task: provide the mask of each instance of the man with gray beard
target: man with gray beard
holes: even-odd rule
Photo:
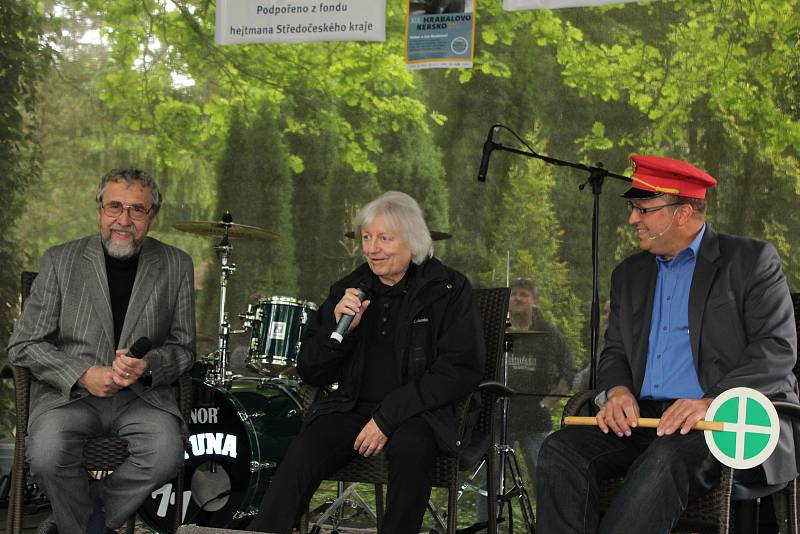
[[[195,353],[194,277],[192,260],[186,253],[146,236],[161,204],[161,195],[153,178],[139,169],[114,169],[101,179],[96,198],[100,233],[48,249],[7,349],[11,363],[31,370],[32,378],[27,453],[32,472],[51,500],[53,515],[39,531],[66,534],[115,532],[155,488],[174,477],[182,465],[185,427],[171,385],[194,364]],[[111,475],[90,484],[83,463],[83,445],[89,438],[112,434],[128,441],[130,455]],[[140,359],[128,355],[129,349],[140,337],[148,337],[152,346]]]

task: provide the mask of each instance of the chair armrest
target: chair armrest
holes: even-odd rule
[[[323,388],[304,383],[298,388],[297,395],[301,404],[301,408],[304,414],[312,404],[317,400],[325,396],[327,391]]]
[[[516,391],[500,382],[491,380],[487,380],[480,383],[478,387],[479,391],[486,391],[497,397],[503,398],[504,397],[512,397],[516,395]]]
[[[792,402],[786,401],[776,400],[771,402],[776,409],[779,414],[788,416],[794,419],[800,419],[800,405]]]
[[[16,418],[17,436],[24,438],[27,434],[31,377],[30,371],[26,368],[13,365],[9,365],[13,374],[15,386]]]
[[[594,399],[599,392],[599,390],[583,390],[578,392],[569,399],[564,408],[562,415],[562,421],[561,426],[564,427],[564,417],[585,414],[589,414],[594,415],[596,408],[593,402]]]
[[[187,371],[180,376],[176,385],[177,389],[177,394],[178,406],[182,416],[187,423],[189,422],[192,408],[192,393],[193,389],[191,372]]]

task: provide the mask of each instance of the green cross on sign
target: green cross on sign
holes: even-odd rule
[[[711,452],[722,464],[738,469],[746,469],[759,465],[765,461],[773,451],[778,441],[780,428],[777,414],[771,402],[761,393],[753,389],[740,387],[725,391],[713,401],[706,415],[706,420],[724,423],[722,431],[705,431],[705,438]]]

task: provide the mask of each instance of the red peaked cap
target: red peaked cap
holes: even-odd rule
[[[629,156],[633,166],[632,187],[621,196],[628,198],[650,198],[665,194],[701,199],[705,199],[707,189],[716,185],[717,180],[705,172],[686,162],[666,157],[637,155]]]

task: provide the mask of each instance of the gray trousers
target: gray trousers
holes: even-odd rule
[[[85,533],[91,520],[93,531],[104,522],[107,527],[117,529],[135,513],[150,493],[175,476],[183,464],[184,441],[180,420],[172,414],[154,407],[129,390],[123,390],[109,398],[88,397],[45,412],[30,422],[26,448],[32,474],[45,491],[51,503],[56,523],[60,533]],[[88,438],[105,435],[115,435],[128,441],[130,456],[112,473],[100,480],[90,484],[83,462],[83,447]]]

